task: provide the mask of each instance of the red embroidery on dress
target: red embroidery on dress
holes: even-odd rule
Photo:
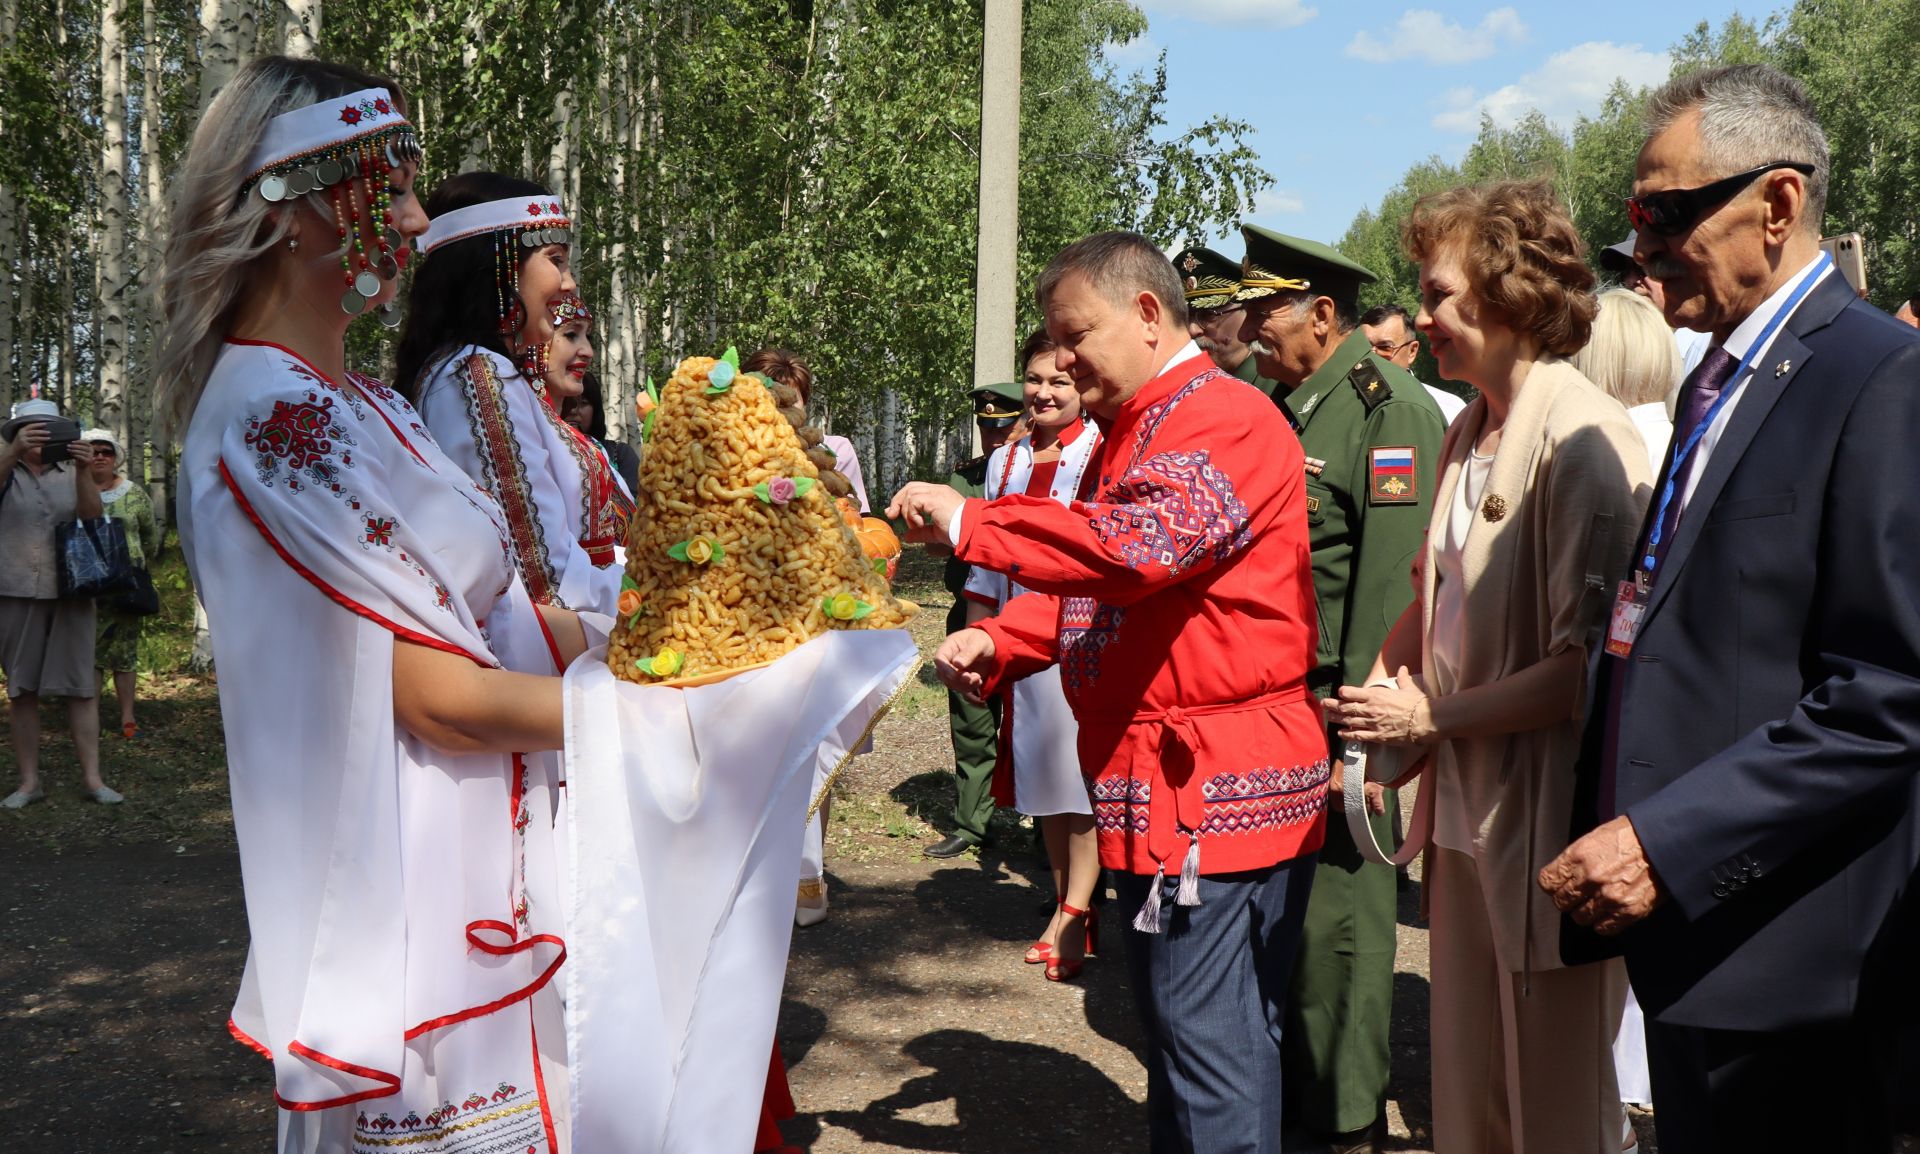
[[[581,545],[594,565],[604,567],[614,563],[614,545],[625,538],[634,505],[621,490],[611,465],[599,448],[583,433],[560,418],[543,384],[536,384],[535,389],[545,403],[536,406],[575,462],[581,476]]]
[[[304,402],[275,401],[269,416],[249,418],[245,441],[255,454],[255,471],[264,486],[282,482],[295,493],[314,486],[348,501],[350,508],[359,509],[359,500],[346,490],[344,470],[354,465],[350,447],[358,443],[335,415],[333,398],[309,392]]]
[[[516,566],[533,602],[565,608],[558,595],[558,581],[554,573],[533,496],[517,448],[515,432],[491,357],[477,352],[464,362],[462,384],[483,473],[482,484],[503,509]]]

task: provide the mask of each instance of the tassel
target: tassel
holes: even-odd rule
[[[1160,930],[1161,891],[1165,878],[1164,864],[1162,864],[1155,876],[1147,899],[1131,924],[1136,931],[1149,934],[1158,934]]]
[[[1192,907],[1201,905],[1198,888],[1200,849],[1196,832],[1190,835],[1189,846],[1180,875],[1176,899],[1176,904],[1180,906]]]

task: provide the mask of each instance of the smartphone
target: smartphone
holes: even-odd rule
[[[1865,297],[1867,288],[1863,238],[1860,233],[1854,232],[1823,239],[1819,246],[1829,253],[1841,274],[1858,295]]]

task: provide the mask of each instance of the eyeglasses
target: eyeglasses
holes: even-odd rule
[[[1398,343],[1385,340],[1372,342],[1372,347],[1376,353],[1384,357],[1390,357],[1399,350],[1417,343],[1418,337],[1410,337],[1406,340]]]
[[[1724,202],[1763,174],[1780,169],[1790,169],[1810,177],[1817,169],[1807,163],[1782,161],[1766,164],[1694,189],[1668,190],[1624,198],[1630,224],[1639,232],[1660,236],[1672,236],[1687,231],[1709,210]]]

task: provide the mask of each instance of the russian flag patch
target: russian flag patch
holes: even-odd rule
[[[1375,447],[1370,449],[1369,470],[1369,505],[1417,504],[1419,500],[1416,464],[1416,449],[1411,446]]]

